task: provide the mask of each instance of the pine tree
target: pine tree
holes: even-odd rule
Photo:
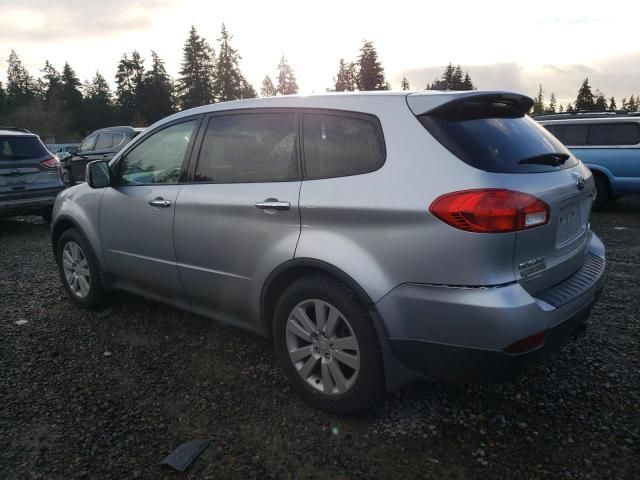
[[[188,37],[183,48],[183,59],[180,72],[180,77],[178,81],[178,95],[180,107],[183,109],[214,103],[215,99],[214,91],[215,69],[215,57],[214,52],[205,39],[199,36],[194,26],[192,26]]]
[[[624,109],[629,112],[637,112],[638,110],[638,104],[634,95],[630,95],[628,103],[623,100],[623,109]]]
[[[293,70],[286,60],[283,54],[278,67],[278,82],[277,91],[280,95],[284,95],[295,94],[298,92],[298,87]]]
[[[552,92],[550,96],[550,99],[549,104],[546,110],[547,113],[556,113],[557,105],[557,100],[555,95],[556,94]]]
[[[357,86],[360,91],[379,90],[384,90],[388,89],[388,85],[385,79],[384,70],[378,58],[377,52],[372,42],[365,40],[360,50],[360,55],[357,62],[358,67],[357,82]]]
[[[621,101],[621,110],[627,110],[627,101],[626,97],[623,97]]]
[[[28,105],[36,96],[36,85],[33,78],[23,65],[21,60],[14,50],[11,50],[8,60],[7,75],[6,98],[7,108],[11,110]]]
[[[345,63],[343,58],[340,58],[338,72],[335,78],[335,82],[334,91],[338,92],[342,92],[347,91],[348,83],[348,71],[347,73],[348,67]]]
[[[67,115],[72,127],[79,131],[81,125],[83,97],[81,90],[81,83],[72,67],[66,61],[60,77],[62,108]]]
[[[276,89],[271,79],[268,75],[266,75],[262,83],[262,87],[260,91],[260,95],[263,97],[275,96],[277,93]]]
[[[141,91],[144,75],[144,63],[140,55],[137,51],[133,51],[130,58],[125,52],[117,67],[116,78],[116,102],[119,112],[120,121],[126,124],[131,124],[134,117],[141,115],[138,106],[140,102],[139,96]]]
[[[609,110],[615,111],[617,109],[617,105],[614,97],[612,96],[609,100]]]
[[[426,90],[452,90],[456,91],[467,90],[473,90],[476,88],[472,81],[468,72],[463,72],[461,65],[454,66],[450,62],[439,79],[435,80],[432,84],[427,84]]]
[[[608,107],[606,98],[602,92],[598,89],[596,89],[595,96],[594,106],[595,110],[605,111]]]
[[[215,98],[219,101],[226,101],[239,99],[243,98],[243,88],[247,82],[240,71],[239,64],[240,57],[236,50],[230,46],[230,41],[232,37],[228,33],[224,24],[222,24],[221,34],[219,47],[216,66],[216,75],[213,86]]]
[[[536,115],[544,113],[545,111],[544,99],[542,87],[540,84],[538,94],[534,99],[533,105],[532,108],[532,114]]]
[[[558,110],[560,113],[564,112],[564,107],[561,105],[560,105]]]
[[[0,80],[0,118],[7,112],[6,107],[6,94],[2,83]]]
[[[574,109],[571,103],[568,103],[565,109],[566,112],[573,112],[574,110]]]
[[[111,125],[114,120],[114,110],[113,97],[106,79],[97,71],[91,82],[85,82],[83,89],[84,91],[84,129],[89,132],[105,126]]]
[[[241,95],[241,99],[257,98],[259,96],[254,88],[249,82],[244,79],[242,80]]]
[[[469,91],[471,90],[475,90],[476,88],[474,84],[471,79],[470,75],[466,71],[465,74],[463,81],[461,90]]]
[[[588,82],[588,78],[585,78],[580,88],[576,99],[575,106],[576,110],[593,110],[595,107],[595,97]]]
[[[173,91],[174,89],[173,81],[166,71],[163,61],[154,50],[151,52],[152,62],[150,69],[144,73],[141,83],[135,96],[137,110],[140,114],[140,118],[151,124],[175,112]]]
[[[407,76],[403,76],[401,83],[401,89],[404,91],[410,90],[410,85],[406,77]]]
[[[43,77],[41,81],[42,85],[42,96],[45,110],[56,106],[62,102],[62,83],[60,74],[46,59],[45,65],[41,71],[43,73]]]

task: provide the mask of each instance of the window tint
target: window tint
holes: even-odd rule
[[[589,132],[588,145],[634,145],[640,143],[640,131],[638,125],[634,123],[609,123],[605,124],[591,124]]]
[[[23,136],[19,137],[0,137],[0,161],[5,161],[24,160],[36,158],[44,156],[48,154],[48,152],[42,144],[36,137],[30,136]]]
[[[195,180],[199,182],[227,183],[254,182],[272,182],[299,179],[296,151],[296,118],[294,113],[256,113],[218,116],[210,118],[203,141],[195,174]]]
[[[93,150],[95,143],[96,143],[97,135],[91,135],[85,139],[81,144],[78,150],[80,152],[90,151]]]
[[[560,124],[556,124],[544,126],[565,145],[574,146],[586,145],[587,143],[588,125],[584,124],[568,124],[564,125]]]
[[[112,142],[113,136],[111,133],[101,133],[100,135],[99,133],[94,149],[97,150],[102,150],[110,148],[112,146]]]
[[[352,117],[340,115],[308,113],[303,115],[303,128],[305,171],[307,179],[317,179],[362,174],[376,170],[382,166],[385,160],[385,149],[381,131],[377,122],[372,118]]]
[[[475,112],[472,118],[450,119],[434,115],[423,115],[418,117],[427,130],[444,146],[464,162],[476,168],[486,171],[500,173],[531,173],[553,171],[575,166],[577,162],[564,145],[530,117],[506,111],[501,113],[490,110],[485,113],[489,116],[481,117]],[[552,162],[559,156],[567,158],[561,163],[556,165]],[[549,161],[544,160],[549,156]]]
[[[125,156],[121,164],[121,184],[155,184],[178,183],[181,167],[197,120],[191,120],[186,122],[173,125],[155,133],[145,139]]]

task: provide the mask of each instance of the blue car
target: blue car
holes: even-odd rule
[[[621,195],[640,193],[640,115],[626,112],[613,111],[594,113],[587,112],[541,115],[533,117],[561,141],[593,172],[596,186],[596,197],[594,201],[594,208],[600,208]]]

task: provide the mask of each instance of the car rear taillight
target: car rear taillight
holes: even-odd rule
[[[547,224],[549,220],[549,206],[541,200],[528,194],[504,189],[477,189],[450,193],[441,196],[434,201],[429,208],[430,213],[449,225],[464,231],[483,233],[501,233],[519,231]]]
[[[548,331],[544,330],[528,337],[522,339],[504,348],[504,352],[512,354],[518,354],[527,352],[535,349],[541,346],[545,342],[547,335]]]
[[[59,159],[54,156],[40,162],[41,164],[47,168],[57,168],[60,164]]]

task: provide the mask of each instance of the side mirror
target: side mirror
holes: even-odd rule
[[[111,173],[107,162],[102,160],[98,160],[87,163],[85,177],[88,184],[91,188],[103,188],[111,185]]]

